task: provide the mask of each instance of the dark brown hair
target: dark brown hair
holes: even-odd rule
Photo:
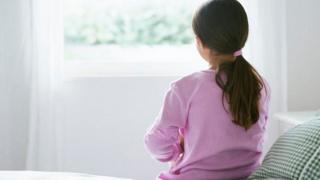
[[[247,15],[241,4],[236,0],[211,0],[201,6],[195,14],[193,20],[193,29],[195,34],[201,41],[204,45],[216,53],[223,55],[233,55],[233,53],[243,48],[248,38],[249,28]],[[229,110],[233,118],[234,123],[243,127],[247,130],[259,120],[259,102],[264,84],[262,78],[249,62],[241,55],[233,61],[224,62],[219,65],[215,78],[217,85],[223,90],[222,103],[226,99],[229,105]]]

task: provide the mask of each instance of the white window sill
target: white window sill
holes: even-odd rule
[[[208,68],[208,65],[202,60],[194,60],[196,61],[191,63],[189,62],[184,63],[180,62],[149,62],[151,63],[143,62],[118,62],[92,61],[75,61],[65,62],[63,67],[64,77],[68,79],[73,78],[98,77],[132,77],[143,76],[141,77],[150,76],[182,76],[190,73]]]

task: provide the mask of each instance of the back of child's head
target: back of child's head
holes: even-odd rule
[[[224,106],[224,100],[226,99],[229,105],[229,111],[233,118],[234,123],[243,127],[247,130],[259,120],[259,102],[264,84],[262,79],[258,73],[246,60],[242,55],[241,50],[244,47],[248,37],[249,28],[247,15],[242,5],[236,0],[211,0],[202,5],[196,12],[193,19],[193,29],[196,36],[201,40],[202,44],[217,54],[224,55],[231,55],[235,56],[235,61],[227,61],[219,64],[215,78],[218,85],[223,90],[222,103]],[[227,75],[226,81],[222,76]]]
[[[238,50],[244,47],[248,36],[248,21],[246,13],[244,9],[240,3],[236,0],[214,0],[208,2],[201,6],[194,16],[193,25],[193,29],[198,38],[200,38],[203,44],[219,53],[224,54],[232,54]]]

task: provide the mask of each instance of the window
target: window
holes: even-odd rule
[[[97,75],[171,75],[187,73],[205,66],[205,64],[198,55],[194,46],[194,37],[191,26],[192,13],[196,5],[194,0],[90,0],[64,0],[64,8],[65,66],[69,75],[85,75],[83,76]]]

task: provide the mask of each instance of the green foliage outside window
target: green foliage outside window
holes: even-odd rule
[[[179,8],[173,6],[171,7],[154,7],[147,6],[133,10],[112,8],[101,11],[90,10],[83,13],[79,16],[69,16],[65,18],[65,39],[66,43],[71,44],[96,45],[168,45],[166,44],[175,45],[191,44],[193,40],[193,34],[191,29],[192,9],[183,7]]]

